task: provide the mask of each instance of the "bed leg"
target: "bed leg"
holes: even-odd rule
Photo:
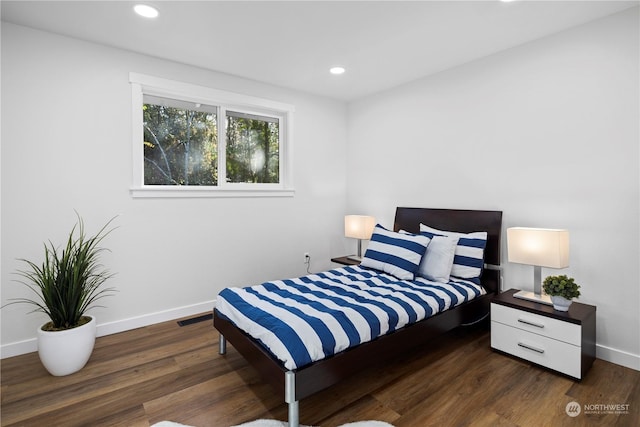
[[[290,403],[288,405],[288,427],[299,427],[299,403],[300,402],[297,401]]]
[[[288,403],[288,427],[299,427],[299,401],[295,397],[295,373],[291,371],[285,372],[285,402]]]
[[[219,334],[219,354],[221,355],[225,355],[226,353],[226,338],[221,334]]]

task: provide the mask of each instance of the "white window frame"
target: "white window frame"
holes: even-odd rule
[[[275,101],[147,75],[131,72],[129,76],[132,93],[132,135],[133,181],[130,194],[135,198],[162,197],[178,198],[209,197],[290,197],[294,195],[293,178],[293,120],[294,106]],[[144,185],[143,112],[143,98],[144,94],[213,106],[217,106],[218,136],[218,186]],[[225,122],[227,110],[279,119],[279,183],[226,183],[226,135]]]

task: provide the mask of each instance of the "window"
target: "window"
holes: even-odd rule
[[[194,185],[217,186],[217,108],[212,106],[195,105],[170,99],[144,95],[143,112],[143,164],[144,170],[143,185]]]
[[[287,104],[149,76],[131,73],[133,112],[133,179],[132,196],[137,197],[234,197],[257,196],[293,196],[291,159],[292,143],[291,136],[293,107]]]
[[[279,183],[279,123],[277,119],[261,116],[256,116],[237,112],[227,111],[226,116],[226,170],[228,182]]]

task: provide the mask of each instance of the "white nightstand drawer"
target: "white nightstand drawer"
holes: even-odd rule
[[[580,347],[582,338],[581,335],[581,326],[575,324],[543,316],[493,303],[491,305],[491,318],[492,322],[496,322],[557,340],[565,342]]]
[[[566,343],[494,321],[491,321],[491,346],[496,349],[566,374],[576,378],[581,378],[581,347]]]

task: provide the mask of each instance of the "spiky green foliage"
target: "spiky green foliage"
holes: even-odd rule
[[[564,275],[557,276],[548,276],[543,282],[543,288],[546,294],[554,296],[561,296],[567,299],[571,300],[572,298],[576,298],[580,296],[579,285],[575,283],[574,279]]]
[[[49,316],[55,330],[68,329],[79,326],[81,317],[89,308],[96,307],[95,302],[116,292],[114,288],[103,288],[104,283],[113,276],[99,262],[100,253],[108,249],[100,247],[100,243],[114,228],[108,228],[115,218],[110,219],[94,236],[86,237],[84,223],[80,215],[76,212],[78,221],[71,230],[65,246],[62,250],[56,248],[51,241],[44,244],[45,257],[42,266],[25,259],[20,259],[30,268],[16,272],[24,280],[17,280],[36,294],[36,298],[16,298],[9,304],[22,303],[35,306],[34,312],[43,312]]]

